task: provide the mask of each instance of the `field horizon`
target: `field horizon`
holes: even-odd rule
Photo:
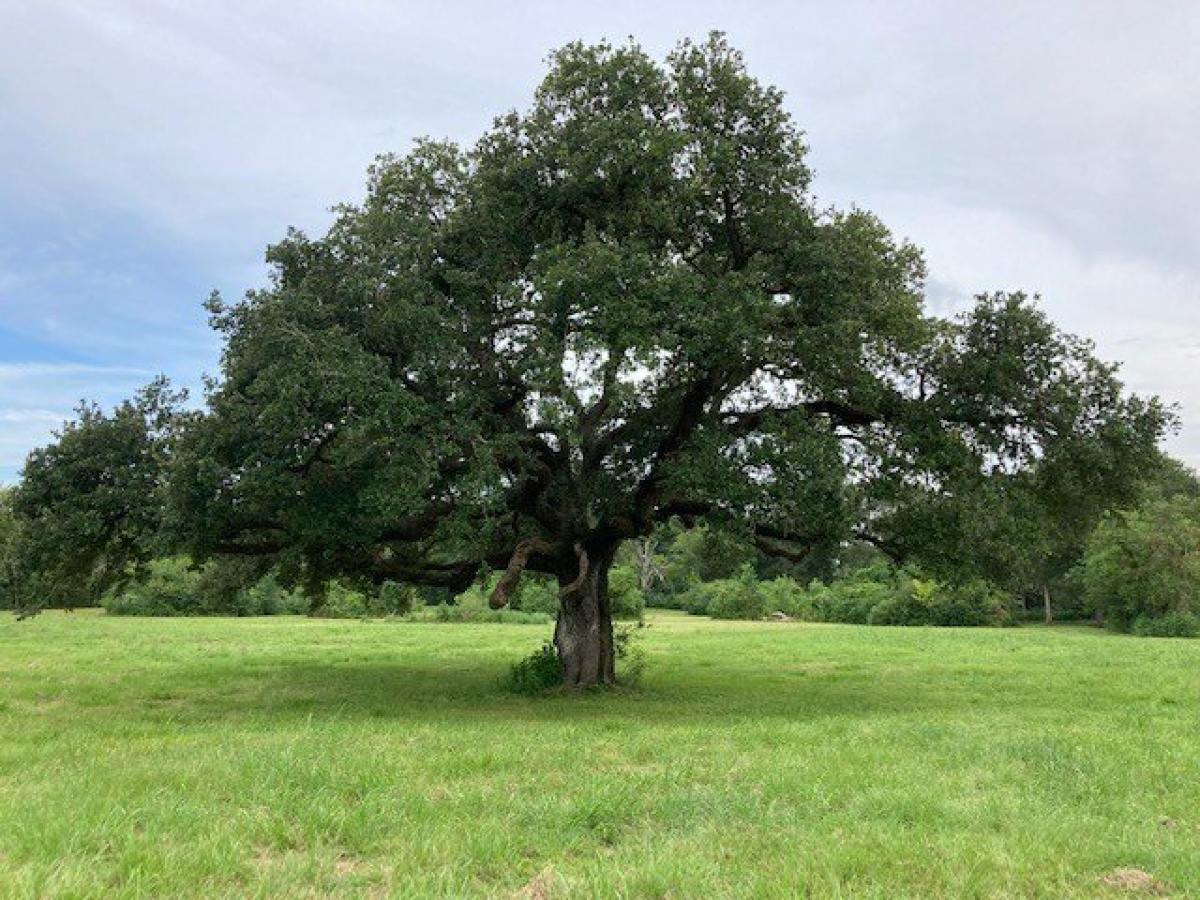
[[[508,666],[549,638],[549,626],[442,624],[293,618],[130,619],[83,611],[0,621],[0,896],[233,896],[994,897],[1123,895],[1115,871],[1136,868],[1150,879],[1134,889],[1185,896],[1200,895],[1200,646],[1188,641],[1136,639],[1082,626],[949,629],[717,621],[654,610],[639,635],[649,663],[640,686],[578,695],[514,696],[501,683]]]

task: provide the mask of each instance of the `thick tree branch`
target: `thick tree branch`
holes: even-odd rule
[[[670,428],[658,443],[653,454],[649,473],[639,484],[634,493],[632,506],[636,519],[647,519],[646,513],[656,497],[662,476],[662,464],[674,457],[690,437],[703,416],[706,407],[717,385],[716,377],[710,371],[696,381],[685,391],[679,402],[679,407]]]
[[[489,597],[489,606],[495,610],[507,605],[520,580],[521,575],[533,554],[552,555],[555,550],[554,546],[540,539],[527,539],[518,543],[511,556],[503,574]]]

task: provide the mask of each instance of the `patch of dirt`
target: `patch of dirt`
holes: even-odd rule
[[[512,895],[513,900],[550,900],[555,894],[559,879],[551,866],[547,866],[538,873],[533,879]]]
[[[335,863],[335,870],[338,876],[343,877],[355,874],[363,869],[363,863],[359,859],[347,856],[339,856]]]
[[[282,866],[286,861],[290,851],[283,851],[269,847],[260,847],[251,861],[260,869],[267,869]]]
[[[1170,886],[1156,879],[1149,873],[1136,868],[1118,868],[1099,878],[1099,882],[1106,887],[1129,893],[1134,893],[1151,896],[1167,896],[1170,892]]]

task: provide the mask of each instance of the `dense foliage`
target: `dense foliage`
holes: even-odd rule
[[[162,471],[167,461],[173,430],[181,421],[177,409],[184,396],[174,392],[160,379],[108,414],[93,404],[80,405],[75,419],[66,423],[53,443],[32,452],[25,463],[20,484],[12,495],[12,508],[17,518],[12,579],[18,591],[36,586],[37,596],[23,599],[32,605],[78,606],[95,604],[106,587],[125,582],[134,568],[161,554],[159,535],[164,503]]]
[[[958,585],[945,585],[931,579],[923,579],[885,565],[868,567],[827,584],[815,580],[806,586],[786,576],[760,581],[747,565],[733,578],[694,583],[685,594],[682,605],[690,612],[725,619],[757,619],[777,615],[797,620],[879,625],[999,626],[1013,624],[1016,613],[1012,596],[978,579]]]
[[[281,589],[273,577],[269,576],[246,586],[242,574],[228,571],[229,566],[222,564],[194,567],[184,558],[167,558],[150,563],[138,579],[106,591],[101,604],[109,614],[122,615],[168,616],[183,615],[266,615],[307,612],[308,605],[304,598]]]
[[[1088,542],[1078,576],[1088,599],[1112,627],[1147,634],[1194,636],[1200,633],[1200,499],[1181,497],[1152,499],[1139,508],[1112,514],[1100,523]]]
[[[802,137],[778,91],[751,78],[740,55],[715,34],[703,43],[682,42],[661,65],[635,45],[571,44],[557,52],[527,111],[506,113],[471,149],[424,140],[409,154],[378,159],[361,204],[341,206],[327,234],[314,238],[294,231],[268,251],[272,282],[231,304],[214,295],[208,307],[226,349],[202,411],[184,414],[161,384],[109,416],[90,408],[27,464],[15,505],[23,521],[23,567],[58,591],[94,595],[162,552],[262,558],[288,585],[400,581],[464,591],[484,566],[502,572],[489,600],[498,607],[510,602],[525,570],[545,575],[558,589],[556,644],[567,684],[582,686],[615,678],[611,568],[622,541],[645,539],[663,522],[708,523],[768,554],[818,569],[852,535],[956,581],[969,573],[1002,582],[1030,559],[1046,561],[1128,490],[1170,419],[1157,401],[1130,397],[1087,342],[1060,333],[1025,294],[984,294],[961,321],[947,322],[924,313],[922,255],[865,210],[831,211],[814,200]]]
[[[16,546],[18,520],[12,508],[13,490],[8,488],[0,487],[0,609],[10,609],[16,607],[15,584]]]

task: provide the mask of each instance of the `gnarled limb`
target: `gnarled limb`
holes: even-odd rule
[[[535,553],[552,554],[555,548],[546,541],[538,539],[527,539],[518,543],[512,554],[504,573],[501,577],[489,598],[489,606],[495,610],[507,605],[531,556]]]

